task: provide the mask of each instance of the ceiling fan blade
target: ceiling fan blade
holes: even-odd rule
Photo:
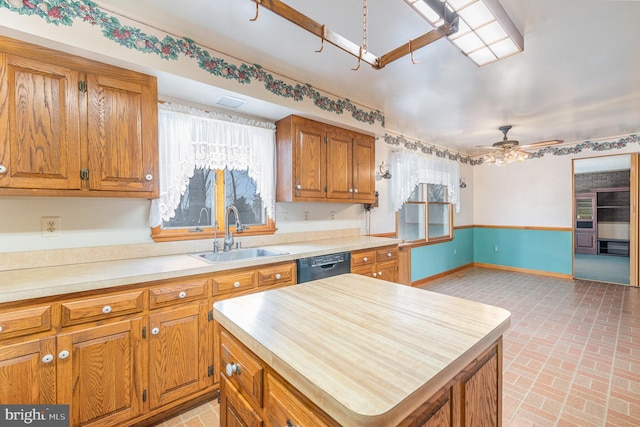
[[[542,141],[534,143],[521,146],[519,147],[522,148],[534,148],[548,146],[560,144],[564,142],[564,140],[557,139],[553,139],[555,140]]]

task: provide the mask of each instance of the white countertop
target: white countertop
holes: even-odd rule
[[[377,247],[399,243],[397,239],[363,236],[354,236],[302,242],[260,246],[289,253],[285,255],[249,259],[212,264],[187,254],[157,256],[119,260],[61,265],[57,266],[0,271],[0,303],[72,293],[167,279],[204,274],[233,269],[294,260],[300,258],[344,251],[351,251]]]

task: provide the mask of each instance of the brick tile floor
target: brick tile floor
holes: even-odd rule
[[[425,289],[502,307],[513,313],[511,326],[504,336],[503,423],[504,427],[574,427],[640,427],[640,288],[586,281],[561,279],[481,268],[470,268],[429,283]],[[219,426],[219,406],[216,400],[158,425],[163,427]]]

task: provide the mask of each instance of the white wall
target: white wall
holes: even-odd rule
[[[572,185],[573,181],[572,166],[572,159],[604,156],[608,155],[630,153],[639,151],[639,147],[632,144],[624,149],[613,151],[598,152],[586,151],[577,156],[554,156],[548,155],[540,159],[531,159],[524,162],[501,167],[490,165],[474,166],[473,171],[475,188],[473,206],[474,224],[480,225],[559,227],[572,228]]]

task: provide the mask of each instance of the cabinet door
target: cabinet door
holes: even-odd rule
[[[0,403],[5,404],[56,404],[56,362],[54,357],[55,353],[55,338],[45,338],[38,340],[4,347],[0,348]]]
[[[80,148],[78,94],[78,73],[71,69],[9,54],[0,54],[0,164],[6,172],[0,172],[0,187],[28,189],[80,189]]]
[[[467,376],[462,379],[462,391],[463,401],[461,402],[463,406],[462,411],[464,415],[464,426],[477,426],[496,427],[502,425],[501,414],[501,395],[502,397],[501,382],[502,384],[500,357],[496,351],[501,351],[496,348],[492,351],[469,372]]]
[[[375,277],[379,279],[393,282],[397,282],[398,278],[398,273],[397,262],[391,261],[392,262],[380,263],[376,264],[376,271],[373,277]]]
[[[71,425],[116,425],[141,414],[143,406],[142,399],[144,387],[143,373],[147,365],[142,345],[142,320],[138,318],[60,335],[57,342],[58,360],[57,382],[58,383],[58,404],[70,404]]]
[[[243,397],[237,389],[222,375],[221,382],[220,424],[221,427],[263,427],[263,422],[259,415]]]
[[[157,193],[157,109],[155,93],[155,86],[113,77],[98,76],[89,74],[87,78],[88,104],[88,130],[89,186],[91,190],[134,192],[139,192],[152,196]]]
[[[294,128],[295,141],[294,154],[294,193],[296,198],[326,199],[326,193],[325,188],[326,184],[326,153],[327,149],[325,141],[325,135],[324,128],[306,120],[296,120]]]
[[[354,195],[352,159],[352,135],[334,130],[329,130],[327,134],[327,198],[344,199],[352,199]]]
[[[209,338],[212,333],[210,329],[207,309],[211,306],[207,303],[193,304],[162,313],[150,315],[149,368],[149,387],[150,405],[152,409],[198,391],[213,384],[213,377],[208,377],[208,366],[213,365],[212,358],[212,351]]]
[[[271,374],[267,375],[267,388],[266,417],[268,417],[267,423],[271,426],[304,426],[325,427],[334,423],[325,422],[320,414],[318,409],[311,407],[299,398],[284,384]]]
[[[373,203],[375,196],[375,138],[358,134],[354,136],[353,145],[353,171],[354,201],[366,203]]]

